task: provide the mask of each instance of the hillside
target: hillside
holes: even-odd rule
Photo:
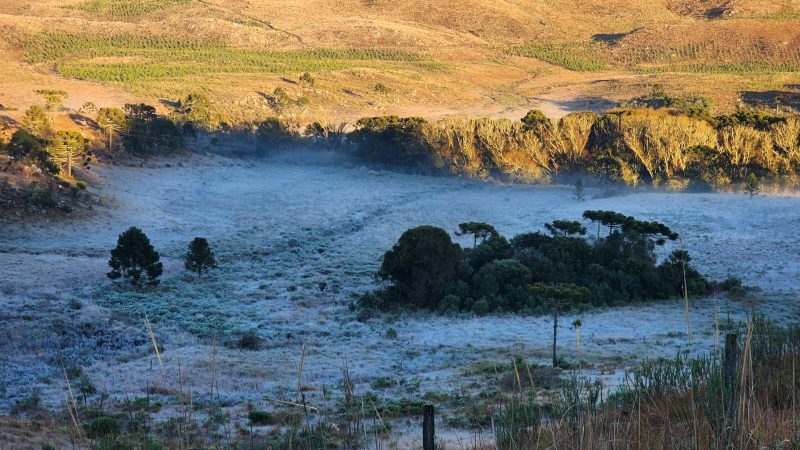
[[[66,107],[76,111],[85,102],[113,106],[136,100],[165,104],[192,92],[200,91],[214,99],[229,122],[257,120],[277,113],[265,99],[277,86],[283,88],[298,106],[280,112],[302,120],[320,117],[355,118],[365,115],[394,114],[436,117],[460,114],[518,117],[534,106],[555,117],[578,109],[599,109],[638,95],[658,82],[670,93],[711,97],[719,110],[732,110],[743,98],[771,108],[776,100],[791,108],[800,94],[795,88],[800,65],[800,1],[725,0],[497,1],[482,0],[448,1],[325,0],[233,1],[209,0],[7,0],[0,7],[0,56],[7,62],[0,70],[0,100],[10,120],[31,104],[41,102],[34,89],[57,88],[69,92]],[[297,82],[305,71],[315,79],[312,85]]]

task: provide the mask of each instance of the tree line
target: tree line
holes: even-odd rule
[[[505,119],[448,119],[434,123],[421,118],[389,116],[359,119],[349,137],[355,156],[377,163],[403,166],[426,172],[451,174],[481,178],[491,177],[530,182],[547,182],[561,174],[588,173],[602,179],[620,181],[634,186],[645,183],[656,185],[670,184],[685,188],[691,184],[712,187],[745,181],[751,174],[759,178],[785,178],[796,182],[800,171],[800,116],[772,116],[762,112],[741,110],[733,114],[713,117],[684,115],[662,110],[638,109],[600,114],[586,112],[572,113],[555,122],[534,109],[518,122]]]
[[[544,225],[546,232],[537,231],[520,234],[508,240],[489,224],[472,222],[461,224],[455,235],[472,237],[473,247],[465,248],[454,242],[447,231],[433,226],[422,226],[406,231],[385,255],[377,277],[387,285],[362,297],[358,302],[363,308],[388,309],[397,308],[426,309],[446,313],[470,312],[478,315],[505,312],[543,313],[557,303],[559,308],[616,305],[692,295],[705,295],[714,290],[722,291],[741,286],[736,278],[719,283],[708,280],[697,271],[688,252],[681,249],[674,250],[659,264],[655,249],[680,237],[663,223],[644,221],[612,211],[584,211],[583,221],[557,220]],[[597,228],[590,231],[583,223],[587,221]]]
[[[82,110],[103,137],[103,148],[109,152],[120,150],[139,156],[169,153],[185,147],[198,130],[212,132],[212,145],[228,136],[249,138],[258,152],[309,146],[324,146],[372,163],[403,167],[420,172],[530,182],[549,182],[560,176],[579,173],[632,185],[646,184],[706,188],[763,179],[798,181],[800,174],[800,116],[776,115],[754,110],[742,110],[726,115],[712,116],[704,104],[681,106],[669,97],[651,95],[630,103],[631,109],[599,114],[578,111],[553,122],[538,110],[531,110],[520,120],[477,118],[454,118],[431,122],[419,117],[382,116],[361,118],[348,132],[346,123],[313,122],[305,126],[280,116],[234,126],[221,121],[219,110],[204,94],[192,93],[177,101],[170,115],[159,115],[151,104],[128,104],[121,108],[98,108],[88,102]],[[88,164],[91,157],[87,140],[77,131],[52,131],[52,120],[46,113],[60,110],[65,91],[41,91],[46,106],[31,106],[9,144],[0,147],[15,158],[22,158],[50,173],[70,173],[75,166]]]

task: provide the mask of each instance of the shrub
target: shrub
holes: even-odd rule
[[[251,424],[263,426],[267,425],[271,425],[275,423],[275,418],[271,413],[264,411],[255,410],[251,410],[248,414],[248,418]]]
[[[374,87],[374,92],[378,94],[387,94],[389,93],[389,89],[385,84],[381,83],[377,83]]]
[[[301,75],[300,80],[300,82],[307,86],[312,87],[315,85],[315,79],[309,72],[305,72]]]
[[[241,349],[255,351],[259,350],[261,346],[263,340],[253,329],[242,334],[236,342],[236,346]]]
[[[58,206],[58,197],[55,192],[48,184],[36,183],[32,183],[28,200],[30,205],[37,208],[46,209],[51,209]]]
[[[385,116],[381,117],[363,118],[357,121],[355,125],[356,129],[350,133],[349,140],[356,146],[355,151],[356,156],[377,163],[398,165],[417,168],[426,171],[433,167],[432,153],[423,135],[423,129],[429,124],[423,119],[418,117],[402,118],[395,116]]]
[[[118,420],[112,417],[106,416],[102,416],[92,420],[87,428],[88,435],[92,438],[101,438],[110,435],[117,435],[120,431],[120,425]]]

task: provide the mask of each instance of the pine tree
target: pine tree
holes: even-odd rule
[[[113,136],[115,132],[118,133],[124,130],[126,126],[127,120],[123,111],[117,108],[100,108],[98,112],[96,121],[99,127],[107,133],[108,143],[108,150],[113,151]]]
[[[195,237],[190,243],[184,259],[185,263],[185,268],[190,271],[197,273],[198,276],[202,276],[202,274],[207,272],[212,268],[216,267],[216,261],[213,252],[205,238]]]
[[[147,284],[155,286],[159,283],[159,278],[163,272],[163,265],[160,261],[160,255],[154,248],[145,234],[138,227],[131,227],[119,235],[117,246],[112,250],[109,265],[112,269],[107,275],[110,279],[127,278],[133,286],[137,286],[141,283],[143,274],[147,276]]]
[[[48,150],[53,161],[65,167],[68,179],[72,177],[72,169],[75,164],[82,162],[84,166],[88,166],[90,155],[87,151],[86,139],[78,131],[59,131],[55,133]]]
[[[51,124],[49,119],[42,108],[37,105],[32,105],[25,113],[22,122],[24,130],[25,129],[34,135],[40,138],[46,138],[50,132]]]
[[[584,184],[581,179],[578,179],[575,183],[573,191],[573,197],[578,201],[583,201],[585,197],[584,190]]]
[[[758,177],[754,173],[750,173],[746,179],[745,185],[745,189],[749,194],[751,198],[758,194],[760,190],[760,187]]]

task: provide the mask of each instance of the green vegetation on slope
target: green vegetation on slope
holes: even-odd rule
[[[55,63],[57,72],[66,76],[82,79],[109,82],[132,82],[162,79],[168,77],[217,73],[287,73],[338,70],[356,67],[381,67],[387,63],[402,63],[415,64],[421,67],[432,67],[431,63],[422,60],[416,55],[401,51],[363,48],[349,49],[271,50],[255,50],[234,48],[222,43],[160,36],[147,36],[123,34],[106,37],[71,34],[41,34],[28,39],[24,45],[26,59],[30,64]],[[117,58],[125,60],[107,62],[93,61],[97,58]]]
[[[73,5],[64,6],[65,9],[71,9],[99,15],[111,18],[125,20],[137,18],[154,12],[167,9],[177,6],[190,4],[193,0],[86,0],[86,1]]]

